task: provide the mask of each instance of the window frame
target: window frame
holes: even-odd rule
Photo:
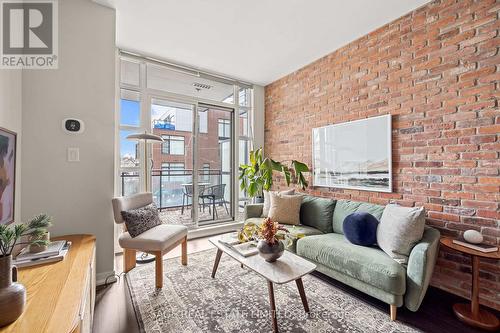
[[[161,137],[162,137],[164,141],[161,145],[161,154],[164,155],[180,156],[184,156],[186,151],[185,142],[185,137],[183,136],[167,134],[162,134]],[[172,141],[176,142],[180,142],[182,141],[182,153],[172,153]],[[181,140],[178,138],[182,138],[182,140]],[[172,138],[176,138],[177,139],[172,139]]]
[[[218,127],[218,136],[219,140],[224,139],[230,139],[231,137],[231,119],[222,118],[218,118],[218,123],[217,121]],[[221,130],[220,132],[221,126],[222,124],[223,128],[223,136],[221,136]],[[227,131],[228,133],[225,132]],[[227,134],[228,136],[225,135]]]
[[[233,109],[233,120],[229,124],[229,134],[225,129],[223,135],[229,135],[233,143],[232,153],[231,208],[231,214],[234,218],[238,211],[240,196],[237,171],[240,163],[239,154],[240,140],[244,140],[249,142],[248,148],[252,150],[253,142],[254,97],[255,89],[251,84],[243,83],[229,78],[227,79],[185,67],[187,71],[191,71],[209,79],[217,81],[222,80],[233,85],[232,99],[217,101],[160,90],[147,88],[147,64],[152,63],[166,66],[170,66],[169,64],[132,54],[120,50],[117,54],[117,61],[131,61],[139,64],[139,86],[126,84],[121,81],[121,67],[118,65],[116,95],[115,110],[119,111],[120,90],[125,89],[137,92],[140,97],[140,114],[141,122],[139,127],[133,127],[121,126],[119,112],[115,112],[116,136],[116,175],[115,189],[117,196],[122,191],[120,174],[125,171],[139,173],[140,191],[144,191],[143,186],[144,168],[144,144],[139,144],[137,149],[139,153],[138,158],[139,162],[137,167],[125,169],[121,167],[120,146],[120,140],[119,133],[120,129],[152,133],[150,118],[151,116],[150,103],[152,98],[162,98],[183,103],[191,104],[197,107],[203,104],[224,107]],[[241,136],[239,116],[242,109],[248,110],[248,130],[245,136]],[[248,93],[245,103],[240,103],[240,89]],[[145,160],[149,162],[152,156],[153,149],[148,149],[149,156]],[[183,67],[172,64],[171,67],[175,67],[180,71],[184,71]],[[192,132],[203,133],[198,126]],[[196,211],[193,218],[198,224]],[[184,153],[186,153],[186,143],[184,139]],[[194,115],[198,114],[195,107]],[[209,130],[207,118],[207,133]],[[193,165],[193,169],[197,168],[197,165]],[[146,175],[150,175],[149,168]],[[198,160],[197,164],[202,162]]]

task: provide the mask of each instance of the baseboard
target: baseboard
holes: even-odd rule
[[[238,230],[243,226],[243,222],[235,221],[231,222],[218,225],[208,226],[188,231],[188,239],[193,239],[210,236],[229,232]]]
[[[106,284],[113,283],[117,281],[117,279],[115,271],[113,271],[115,270],[111,271],[99,273],[96,274],[96,285],[99,286]]]

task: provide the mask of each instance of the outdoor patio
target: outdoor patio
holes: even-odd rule
[[[181,208],[167,208],[160,210],[160,218],[164,223],[169,224],[179,224],[187,226],[190,229],[194,229],[195,225],[192,220],[191,213],[191,207],[185,207],[183,214]],[[207,206],[203,212],[203,208],[198,214],[200,220],[199,224],[204,225],[220,223],[231,219],[231,216],[227,212],[224,206],[216,206],[217,215],[215,221],[214,221],[213,217]],[[240,211],[235,218],[236,221],[242,221],[244,218],[243,210]]]

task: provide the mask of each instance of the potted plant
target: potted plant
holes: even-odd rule
[[[240,165],[239,170],[240,189],[246,191],[247,195],[252,198],[256,198],[255,202],[259,203],[263,202],[263,190],[269,191],[273,183],[273,172],[276,171],[280,173],[284,176],[285,181],[288,187],[292,183],[299,186],[303,190],[307,189],[308,183],[303,173],[309,172],[308,166],[304,163],[295,160],[278,162],[268,157],[263,156],[262,147],[255,151],[251,151],[249,156],[250,164],[244,164]]]
[[[264,258],[268,262],[273,262],[283,255],[285,247],[282,241],[286,238],[285,234],[289,231],[286,229],[277,222],[273,221],[268,216],[262,223],[259,228],[258,232],[259,240],[257,246],[258,251],[260,256]]]
[[[26,300],[26,291],[23,285],[17,282],[17,268],[12,265],[12,253],[16,245],[20,245],[24,244],[29,245],[33,244],[42,245],[47,245],[49,240],[40,239],[47,231],[47,227],[51,226],[51,218],[44,214],[40,214],[26,224],[4,225],[0,225],[0,314],[0,327],[11,323],[17,319],[23,312]],[[21,237],[25,237],[27,241],[22,242]]]

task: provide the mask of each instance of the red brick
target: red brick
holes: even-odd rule
[[[494,210],[477,210],[477,216],[486,218],[497,219],[497,220],[500,219],[500,211]]]
[[[500,124],[495,124],[497,125],[488,126],[480,128],[479,129],[479,133],[482,134],[500,134]]]
[[[452,214],[448,214],[439,212],[434,212],[432,211],[428,213],[428,215],[429,217],[441,220],[459,222],[460,220],[460,216]]]
[[[500,188],[499,186],[489,185],[463,185],[463,187],[465,191],[476,192],[481,192],[494,193],[498,193]]]
[[[497,225],[497,221],[493,219],[480,218],[476,217],[462,217],[462,221],[463,223],[476,225],[490,227],[496,227]]]
[[[463,200],[462,202],[462,206],[467,207],[477,208],[482,209],[497,209],[498,207],[498,203],[496,202],[487,202],[477,201],[467,200]]]
[[[471,200],[475,197],[474,193],[462,192],[453,192],[443,191],[442,193],[442,197],[448,199],[467,199]]]
[[[417,161],[419,162],[415,162],[415,167],[439,167],[443,166],[443,162],[439,161]]]
[[[482,151],[480,152],[466,152],[461,154],[461,157],[464,159],[483,160],[486,159],[493,159],[497,158],[497,152],[486,151]]]
[[[500,185],[500,177],[479,177],[478,179],[478,183],[482,184],[493,185]]]
[[[473,136],[463,137],[459,138],[459,143],[462,144],[475,144],[488,143],[495,142],[496,140],[496,135],[483,135],[481,136]]]

